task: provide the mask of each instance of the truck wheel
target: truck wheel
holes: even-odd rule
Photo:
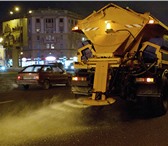
[[[162,88],[164,89],[161,89],[160,93],[157,94],[161,94],[160,95],[156,97],[152,96],[154,97],[145,97],[140,99],[140,104],[142,104],[142,108],[144,109],[142,109],[145,114],[145,116],[154,117],[161,116],[165,114],[166,114],[168,107],[168,95],[166,89],[166,87]]]
[[[43,89],[47,90],[48,89],[50,88],[50,84],[49,80],[45,80],[43,84]]]
[[[154,116],[160,116],[166,114],[168,107],[168,98],[167,97],[168,95],[165,94],[167,93],[166,89],[163,89],[162,93],[161,93],[160,97],[154,97],[151,102],[153,104],[151,105],[152,109],[151,109],[153,113],[154,111]]]
[[[23,87],[25,90],[29,89],[29,85],[23,85]]]
[[[160,114],[165,114],[167,112],[168,106],[168,99],[167,95],[168,97],[167,92],[166,87],[165,87],[162,92],[160,98],[158,100],[158,107],[160,110]]]

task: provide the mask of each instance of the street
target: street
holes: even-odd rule
[[[101,107],[92,107],[81,104],[79,99],[76,99],[71,92],[70,87],[60,86],[55,86],[48,90],[44,90],[39,87],[32,87],[28,90],[25,90],[17,86],[15,82],[15,74],[11,75],[1,75],[0,78],[1,81],[0,92],[0,146],[76,146],[147,146],[168,146],[168,115],[152,118],[147,118],[144,112],[137,107],[134,107],[120,99],[112,105]]]

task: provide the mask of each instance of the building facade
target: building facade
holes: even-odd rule
[[[16,18],[18,19],[14,19],[7,21],[3,22],[2,27],[3,36],[4,40],[3,45],[5,49],[6,59],[6,64],[10,64],[10,66],[12,66],[16,67],[20,66],[20,64],[19,60],[21,60],[21,53],[28,45],[28,35],[27,18]]]
[[[33,11],[24,18],[21,18],[4,22],[3,23],[3,34],[6,39],[5,43],[5,47],[9,49],[7,53],[9,58],[11,57],[16,60],[20,58],[21,62],[22,62],[21,66],[25,65],[34,64],[40,64],[47,63],[47,61],[53,61],[59,60],[63,58],[69,59],[75,57],[83,36],[82,34],[78,34],[71,31],[73,27],[77,24],[77,20],[81,19],[81,16],[75,13],[66,10],[48,9],[41,9]],[[12,50],[16,51],[12,54]],[[51,60],[47,60],[48,57]]]

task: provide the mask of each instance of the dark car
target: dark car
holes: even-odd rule
[[[25,89],[28,89],[30,85],[35,85],[43,87],[45,89],[49,89],[52,85],[57,84],[66,84],[68,87],[71,83],[71,74],[65,71],[58,66],[52,65],[31,65],[24,68],[24,69],[19,72],[18,71],[17,82],[18,85],[22,85]]]

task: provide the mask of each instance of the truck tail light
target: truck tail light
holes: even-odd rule
[[[85,77],[72,77],[72,81],[86,81],[88,79]]]
[[[136,78],[136,83],[154,83],[154,78]]]

